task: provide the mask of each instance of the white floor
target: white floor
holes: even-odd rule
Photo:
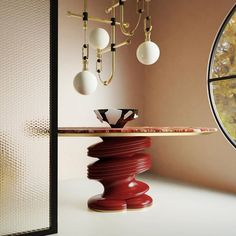
[[[204,189],[197,188],[170,182],[156,177],[145,177],[145,181],[150,185],[149,195],[153,197],[155,205],[143,211],[130,211],[123,213],[101,213],[89,211],[86,204],[88,198],[102,192],[102,188],[100,184],[94,181],[74,179],[61,182],[59,192],[59,232],[58,236],[134,236],[193,236],[236,236],[236,196]]]

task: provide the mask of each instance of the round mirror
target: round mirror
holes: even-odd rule
[[[218,34],[214,43],[210,58],[209,68],[208,73],[208,85],[209,97],[213,113],[218,124],[225,136],[235,148],[236,146],[236,4],[226,18]]]

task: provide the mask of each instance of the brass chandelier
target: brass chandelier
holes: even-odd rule
[[[150,65],[156,62],[161,54],[159,48],[155,43],[151,41],[152,21],[149,11],[151,0],[136,0],[136,13],[138,16],[137,22],[133,29],[129,29],[131,28],[129,23],[125,21],[125,8],[126,0],[119,0],[116,2],[113,0],[111,6],[105,9],[105,14],[110,15],[110,19],[103,19],[91,16],[88,13],[87,0],[84,0],[84,8],[82,14],[78,14],[67,11],[67,16],[79,18],[83,20],[83,33],[84,41],[82,47],[82,61],[83,67],[82,71],[77,74],[74,79],[74,87],[80,94],[87,95],[92,93],[96,90],[98,82],[96,77],[88,68],[90,44],[96,51],[96,72],[101,83],[106,86],[110,84],[115,74],[116,56],[116,50],[119,48],[130,44],[131,40],[139,26],[144,14],[144,24],[145,41],[139,45],[136,52],[137,58],[141,64]],[[104,80],[101,75],[103,68],[103,55],[107,53],[111,53],[111,59],[112,63],[111,73],[108,79]],[[109,45],[110,37],[106,30],[101,28],[96,28],[92,30],[89,36],[89,40],[87,39],[88,21],[93,21],[111,25],[111,41]],[[119,27],[122,34],[128,38],[123,42],[116,44],[116,28]],[[116,10],[119,10],[119,22],[116,17]]]

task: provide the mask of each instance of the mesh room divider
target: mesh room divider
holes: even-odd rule
[[[0,7],[0,121],[0,236],[7,235],[46,235],[57,232],[57,6],[57,0],[0,0]]]

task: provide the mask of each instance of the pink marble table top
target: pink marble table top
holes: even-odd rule
[[[128,127],[120,128],[98,127],[59,127],[58,131],[58,135],[61,136],[77,136],[84,137],[88,136],[95,137],[104,137],[108,136],[113,137],[126,136],[189,136],[206,134],[210,134],[216,132],[217,130],[216,128],[198,127]]]

